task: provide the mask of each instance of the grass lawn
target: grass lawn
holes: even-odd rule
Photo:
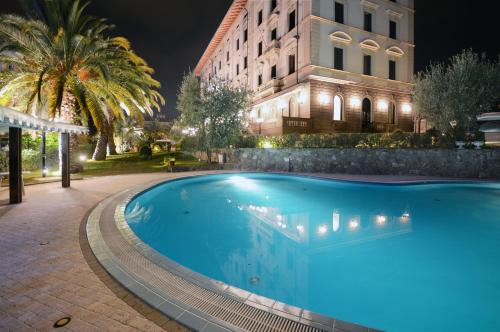
[[[194,157],[177,152],[169,153],[163,152],[161,153],[154,154],[152,160],[143,160],[138,153],[127,153],[114,156],[108,156],[106,161],[94,161],[90,160],[84,163],[84,172],[80,175],[87,176],[98,176],[137,173],[160,172],[169,170],[166,164],[171,158],[175,158],[175,166],[196,166],[202,164]]]
[[[91,176],[100,176],[126,174],[157,172],[167,172],[168,168],[167,164],[171,158],[175,158],[175,165],[181,167],[189,167],[207,165],[203,162],[199,162],[195,157],[177,152],[169,153],[163,152],[154,154],[152,160],[143,160],[138,153],[126,153],[115,156],[108,156],[106,161],[96,161],[90,160],[85,162],[84,167],[84,172],[77,174],[72,174],[71,178],[76,180]],[[35,170],[37,171],[23,172],[23,180],[26,185],[39,183],[60,181],[60,176],[52,173],[53,169],[46,178],[43,178],[41,170]],[[8,179],[4,178],[0,187],[8,186]]]

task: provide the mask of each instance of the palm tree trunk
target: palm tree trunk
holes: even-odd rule
[[[61,118],[63,122],[76,125],[82,125],[77,115],[77,109],[76,111],[77,105],[76,100],[72,93],[68,91],[65,91],[63,97],[61,108]],[[76,154],[79,150],[79,145],[78,138],[77,134],[71,133],[70,136],[70,155],[72,161],[77,160]]]
[[[115,130],[114,123],[114,117],[111,115],[108,121],[109,122],[108,129],[108,144],[109,154],[112,155],[117,155],[116,146],[114,139],[114,134]]]
[[[97,161],[101,161],[106,160],[108,141],[108,132],[106,126],[103,126],[103,127],[99,133],[99,135],[96,147],[93,155],[93,159]]]

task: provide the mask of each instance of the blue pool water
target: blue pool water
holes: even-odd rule
[[[301,177],[254,173],[250,174],[227,174],[188,178],[163,184],[141,194],[132,200],[126,208],[127,221],[138,237],[163,255],[199,273],[260,295],[336,318],[389,331],[496,331],[500,330],[500,184],[452,184],[384,185],[342,182]]]

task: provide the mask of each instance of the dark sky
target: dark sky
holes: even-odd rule
[[[116,34],[124,36],[131,40],[134,49],[156,69],[156,77],[163,85],[162,91],[167,100],[167,105],[163,111],[171,118],[175,116],[176,93],[183,73],[195,67],[197,62],[233,0],[93,0],[88,12],[95,16],[108,18],[110,22],[116,25]],[[416,4],[416,70],[421,70],[431,62],[443,60],[465,48],[471,48],[477,52],[485,52],[492,57],[496,57],[500,52],[500,44],[498,40],[499,26],[495,1],[445,0],[435,1],[427,0],[415,0]],[[22,13],[17,0],[1,0],[0,13]]]

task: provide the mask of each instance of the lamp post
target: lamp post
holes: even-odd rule
[[[47,175],[46,164],[46,133],[44,130],[42,133],[42,145],[41,149],[42,157],[42,176],[44,179]]]

